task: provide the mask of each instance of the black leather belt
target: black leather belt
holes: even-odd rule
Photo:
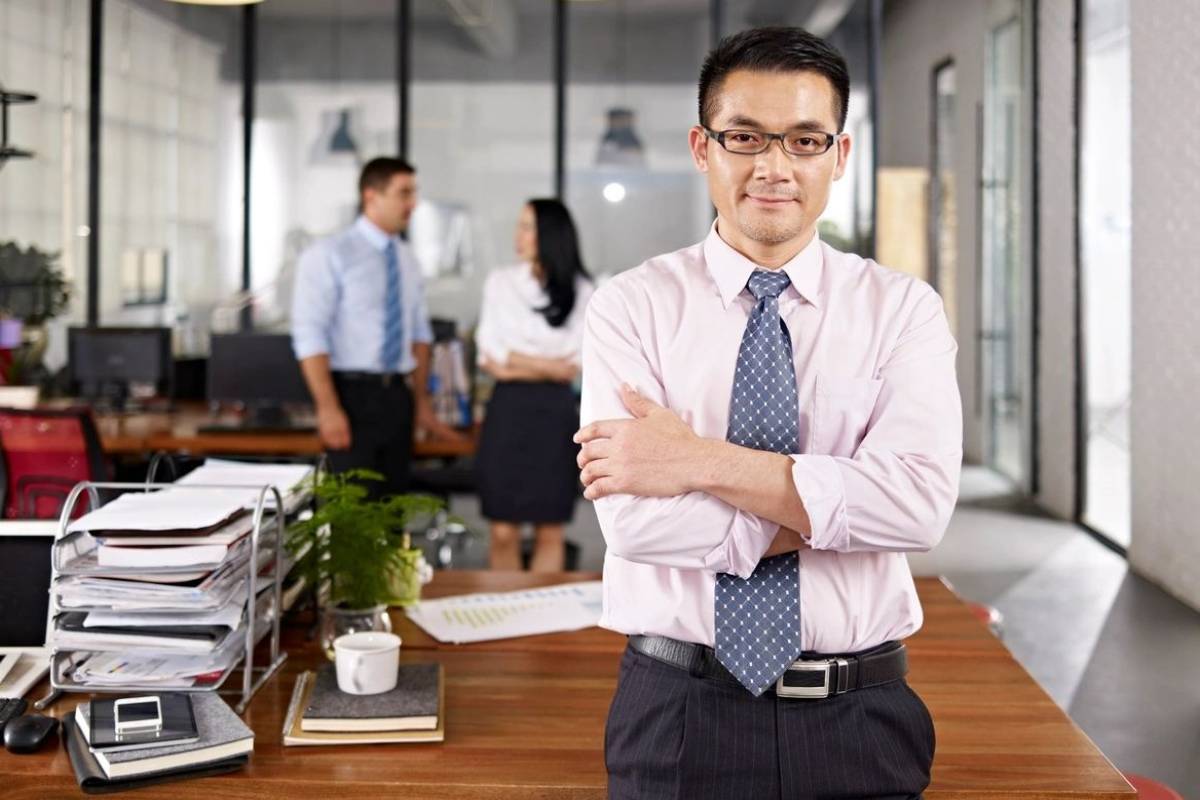
[[[805,653],[785,671],[775,684],[774,691],[780,698],[822,699],[855,690],[883,684],[902,679],[907,673],[906,647],[900,642],[889,642],[859,653],[832,656]],[[665,637],[633,635],[627,639],[630,647],[659,661],[687,671],[693,675],[740,683],[718,660],[712,648]]]
[[[404,385],[408,373],[396,372],[343,371],[333,371],[333,375],[335,379],[374,384],[385,387],[395,384]]]

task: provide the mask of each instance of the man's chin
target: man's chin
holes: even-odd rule
[[[801,221],[756,218],[752,216],[739,219],[739,227],[743,235],[752,240],[767,245],[776,245],[785,243],[797,237],[802,233],[804,226]]]

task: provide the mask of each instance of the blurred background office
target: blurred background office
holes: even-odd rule
[[[354,178],[365,159],[382,154],[404,156],[419,169],[422,201],[406,234],[423,270],[439,348],[434,355],[443,420],[470,430],[479,423],[492,383],[475,369],[471,338],[488,272],[511,261],[511,232],[527,197],[558,196],[576,217],[584,262],[598,280],[704,237],[713,212],[686,150],[701,58],[719,37],[756,24],[796,24],[828,37],[847,55],[853,81],[848,129],[857,145],[820,228],[825,241],[929,280],[942,295],[958,341],[967,466],[959,510],[941,547],[911,560],[918,573],[947,575],[960,593],[1002,615],[1005,643],[1121,768],[1148,773],[1200,797],[1200,759],[1196,759],[1194,665],[1200,662],[1200,497],[1197,493],[1200,377],[1195,358],[1200,284],[1191,263],[1199,247],[1200,153],[1194,143],[1200,5],[1188,0],[718,0],[273,0],[235,7],[161,0],[0,0],[0,78],[7,118],[0,158],[0,357],[6,382],[119,407],[190,398],[239,408],[207,425],[244,425],[243,405],[264,425],[305,424],[303,388],[292,373],[256,383],[247,375],[277,367],[297,255],[313,240],[348,225],[355,215]],[[427,461],[423,487],[448,497],[463,525],[443,521],[433,535],[442,564],[484,566],[488,547],[468,461],[449,455]],[[582,504],[566,532],[568,566],[598,569],[604,548],[590,505]],[[254,338],[223,359],[224,335]],[[1148,658],[1158,662],[1151,687],[1136,679]]]

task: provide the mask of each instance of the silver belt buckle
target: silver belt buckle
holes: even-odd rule
[[[790,665],[776,681],[776,694],[780,697],[802,699],[824,699],[829,697],[831,693],[831,676],[835,674],[834,667],[838,668],[839,672],[848,669],[848,662],[843,658],[818,661],[797,661]],[[789,671],[818,672],[823,672],[823,685],[809,687],[785,686],[784,679]]]

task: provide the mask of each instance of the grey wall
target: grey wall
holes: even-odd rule
[[[1039,83],[1038,136],[1040,204],[1039,247],[1040,322],[1039,423],[1040,490],[1037,499],[1042,506],[1058,516],[1069,519],[1074,516],[1075,492],[1075,273],[1075,258],[1074,79],[1075,75],[1074,4],[1063,0],[1043,0],[1039,6]]]
[[[1133,381],[1132,410],[1133,539],[1129,555],[1134,568],[1195,608],[1200,609],[1200,495],[1195,484],[1200,472],[1200,418],[1195,397],[1200,396],[1200,362],[1195,351],[1200,340],[1200,285],[1194,260],[1200,248],[1200,230],[1194,222],[1200,203],[1200,151],[1195,132],[1200,121],[1200,54],[1194,46],[1195,31],[1200,29],[1200,5],[1191,0],[1158,0],[1152,13],[1131,14],[1132,140]]]
[[[975,333],[978,327],[976,308],[978,260],[977,182],[980,168],[976,151],[978,129],[976,110],[983,100],[984,43],[987,36],[984,2],[948,3],[938,0],[893,0],[885,5],[879,119],[880,167],[930,167],[931,159],[931,77],[934,66],[950,57],[955,61],[958,97],[956,104],[956,195],[959,200],[957,245],[959,272],[957,279],[958,305],[956,327],[959,336],[958,375],[964,410],[964,458],[978,463],[984,457],[982,423],[977,408],[978,387]]]

